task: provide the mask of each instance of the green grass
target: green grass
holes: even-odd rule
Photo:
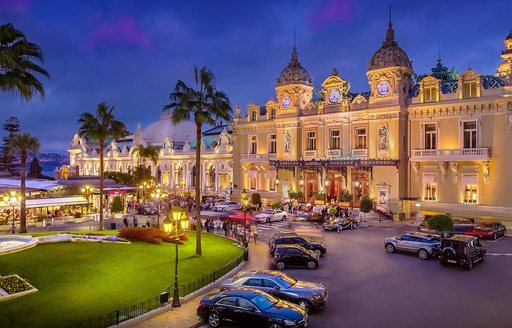
[[[26,279],[40,291],[13,300],[0,302],[0,327],[64,327],[130,305],[160,294],[165,287],[172,284],[174,265],[174,245],[165,243],[157,245],[140,242],[130,244],[64,243],[42,245],[14,254],[0,256],[0,275],[15,273]],[[189,233],[190,240],[179,248],[179,285],[189,283],[204,275],[217,269],[242,253],[242,249],[233,245],[232,241],[212,235],[203,235],[203,257],[195,257],[195,234]]]

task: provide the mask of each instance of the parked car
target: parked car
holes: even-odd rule
[[[238,202],[234,201],[226,201],[228,202],[223,202],[218,204],[213,207],[213,211],[223,211],[227,210],[226,208],[231,206],[232,207],[238,204]]]
[[[327,298],[327,292],[324,284],[297,280],[288,275],[278,271],[265,270],[245,272],[233,278],[224,280],[221,284],[221,290],[244,287],[254,288],[263,291],[276,297],[299,305],[308,312],[313,309],[317,309],[325,306]]]
[[[425,260],[436,255],[439,251],[441,242],[439,237],[435,235],[427,234],[420,232],[410,232],[412,233],[407,233],[401,236],[386,238],[384,242],[385,249],[389,253],[393,253],[397,250],[402,251],[416,253],[420,259]]]
[[[215,294],[208,295],[202,298],[197,309],[197,315],[204,319],[213,328],[219,327],[224,321],[228,321],[240,324],[244,326],[276,328],[292,327],[293,328],[302,328],[307,326],[308,322],[308,316],[306,311],[299,306],[283,300],[280,300],[262,291],[249,288],[235,289],[225,290]]]
[[[305,222],[321,222],[323,219],[321,213],[317,212],[305,212],[303,213],[298,215],[294,217],[294,221]]]
[[[292,244],[299,245],[315,253],[319,256],[323,255],[327,252],[327,248],[325,244],[321,242],[317,241],[305,236],[301,236],[294,233],[278,233],[273,236],[269,241],[269,248],[271,255],[273,255],[277,245]]]
[[[501,237],[505,236],[506,231],[506,227],[502,223],[498,222],[484,222],[474,227],[473,230],[463,232],[465,235],[469,235],[476,236],[483,238],[488,238],[496,240]]]
[[[358,222],[355,220],[353,220],[345,218],[336,218],[338,219],[330,220],[322,225],[323,229],[327,231],[338,231],[350,229],[356,229],[358,226]]]
[[[143,205],[145,206],[139,207],[138,212],[138,214],[145,215],[154,215],[158,213],[157,208],[153,205]]]
[[[273,258],[274,263],[279,270],[283,270],[287,267],[306,267],[311,270],[316,269],[319,265],[319,255],[299,245],[289,244],[285,245],[277,245],[274,253]]]
[[[440,265],[445,266],[450,263],[464,266],[467,270],[471,271],[475,262],[485,262],[485,258],[486,250],[484,246],[480,244],[478,237],[465,235],[455,235],[451,237],[442,239],[441,244],[441,249],[439,257]]]
[[[268,223],[278,221],[285,221],[287,218],[289,214],[287,212],[280,210],[266,210],[261,213],[256,215],[255,217],[255,221],[261,223]]]

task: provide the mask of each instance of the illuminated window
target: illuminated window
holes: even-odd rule
[[[256,121],[257,117],[257,113],[255,110],[251,112],[251,118],[250,120],[252,121]]]
[[[468,82],[464,82],[463,87],[464,85],[463,91],[464,89],[464,98],[476,97],[477,95],[477,82],[475,81],[470,81]]]
[[[476,204],[478,199],[477,186],[478,185],[472,184],[465,185],[464,203],[471,204]]]
[[[424,201],[437,201],[437,184],[433,183],[428,183],[424,184]]]
[[[275,178],[268,178],[269,186],[269,191],[275,191],[276,187],[275,189]]]
[[[437,149],[437,130],[436,123],[427,123],[429,124],[424,124],[424,149]]]
[[[466,121],[464,122],[463,123],[463,148],[478,148],[477,144],[478,126],[477,121]]]
[[[251,154],[257,154],[257,140],[256,136],[252,136],[251,138],[250,153]]]
[[[437,100],[437,96],[436,87],[434,86],[425,86],[423,92],[424,90],[424,102],[432,102]]]
[[[367,141],[366,128],[364,127],[359,127],[355,129],[356,134],[355,147],[357,149],[366,149],[367,147]]]
[[[270,135],[269,152],[267,153],[272,154],[276,154],[277,150],[277,146],[276,135],[274,134],[272,135]]]
[[[275,108],[271,108],[270,111],[270,119],[272,119],[276,118],[276,110]]]
[[[330,134],[329,149],[339,149],[341,148],[340,137],[340,130],[338,129],[332,129],[331,131],[330,129]]]
[[[249,177],[249,189],[252,190],[256,190],[256,187],[257,181],[256,177]]]
[[[316,132],[314,131],[308,131],[306,135],[306,142],[307,150],[316,150]]]

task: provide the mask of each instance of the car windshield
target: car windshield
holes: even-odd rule
[[[258,294],[257,296],[253,297],[250,301],[260,309],[262,310],[266,310],[270,308],[275,304],[278,303],[278,300],[270,295]]]
[[[276,280],[280,285],[286,288],[290,288],[292,286],[296,284],[297,280],[296,280],[289,276],[285,275],[281,275],[277,277]]]
[[[274,212],[271,210],[265,210],[267,211],[263,211],[262,214],[271,214]]]

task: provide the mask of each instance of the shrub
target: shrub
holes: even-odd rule
[[[123,205],[120,197],[119,196],[115,196],[117,197],[114,197],[113,202],[112,200],[111,211],[113,213],[118,213],[123,211]]]
[[[353,198],[353,196],[349,191],[348,189],[343,189],[339,195],[339,201],[342,202],[352,202]]]
[[[261,202],[261,197],[259,193],[253,193],[251,196],[251,203],[254,205],[259,205],[263,202]]]
[[[337,214],[337,209],[334,207],[329,207],[327,211],[330,216],[333,216]]]
[[[274,209],[280,209],[281,207],[281,206],[280,202],[275,202],[270,206]]]
[[[289,190],[288,189],[288,194],[291,199],[299,199],[303,197],[303,193],[300,191],[293,189]]]
[[[82,218],[82,213],[80,212],[75,212],[73,215],[74,218]]]
[[[17,277],[18,276],[11,275],[10,276],[2,277],[0,279],[0,287],[4,290],[9,294],[14,294],[22,292],[28,290],[32,289],[31,288],[24,280]]]
[[[155,228],[133,227],[128,227],[121,230],[120,229],[119,236],[125,238],[129,240],[137,240],[157,244],[161,244],[162,241],[173,243],[175,242],[175,237],[169,237],[166,233],[161,230]],[[183,244],[183,240],[180,235],[179,244]],[[189,237],[183,237],[188,238]]]
[[[366,213],[370,212],[373,208],[373,202],[371,198],[366,195],[361,199],[360,207],[360,211],[364,213]]]
[[[441,215],[435,215],[430,218],[427,223],[429,229],[434,230],[441,232],[449,231],[453,229],[453,221],[449,216],[440,214]]]
[[[325,200],[326,194],[324,190],[318,190],[313,192],[313,195],[316,200]]]

